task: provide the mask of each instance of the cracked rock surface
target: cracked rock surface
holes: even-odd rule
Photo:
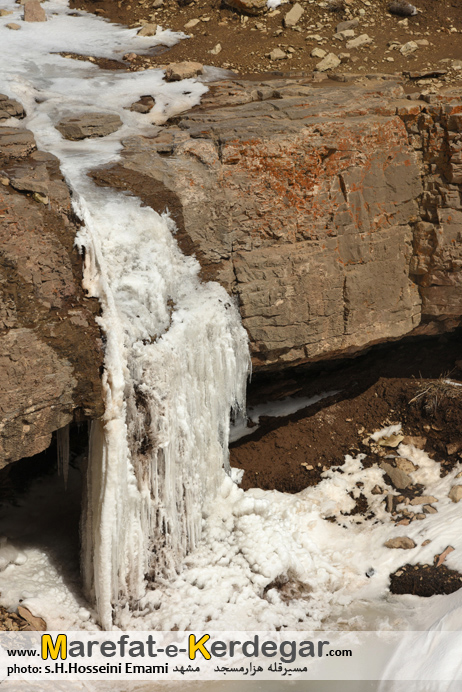
[[[266,369],[358,352],[371,344],[413,333],[430,333],[455,327],[461,314],[462,214],[460,183],[461,95],[456,89],[439,95],[407,98],[399,81],[384,79],[347,87],[317,87],[308,79],[276,79],[258,82],[235,80],[216,83],[197,108],[154,131],[152,138],[134,137],[126,141],[121,162],[111,169],[94,173],[98,182],[134,191],[160,212],[168,207],[179,228],[178,237],[182,250],[197,254],[205,277],[218,280],[237,298],[243,320],[250,337],[254,368]]]

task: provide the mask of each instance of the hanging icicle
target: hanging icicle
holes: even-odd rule
[[[57,442],[57,451],[58,473],[63,476],[65,489],[67,489],[67,485],[69,468],[69,458],[70,450],[69,441],[70,423],[65,426],[57,430],[56,434]]]

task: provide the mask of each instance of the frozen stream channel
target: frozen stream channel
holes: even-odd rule
[[[50,630],[117,626],[126,629],[216,629],[421,629],[445,616],[454,626],[462,599],[458,593],[424,599],[389,594],[389,574],[406,562],[427,564],[450,543],[455,549],[447,559],[447,566],[462,571],[462,538],[460,508],[448,499],[448,492],[462,466],[440,480],[439,465],[418,449],[401,445],[398,452],[416,464],[415,479],[439,500],[438,513],[405,528],[417,546],[410,551],[388,550],[383,543],[401,533],[371,488],[383,482],[383,472],[377,468],[363,469],[362,456],[348,457],[341,473],[333,469],[325,472],[321,483],[294,496],[259,490],[242,491],[227,468],[230,412],[243,408],[249,364],[247,340],[235,306],[218,283],[200,284],[196,259],[184,257],[176,245],[173,221],[141,205],[137,199],[93,186],[86,172],[117,158],[124,137],[148,133],[151,126],[198,103],[207,86],[192,79],[167,85],[158,69],[135,73],[105,72],[90,63],[60,58],[59,51],[113,57],[161,42],[181,40],[182,36],[166,32],[151,39],[136,37],[136,30],[120,29],[89,15],[70,16],[65,2],[46,1],[47,23],[22,24],[21,31],[9,31],[2,25],[19,19],[20,7],[9,0],[0,0],[0,8],[12,9],[13,15],[0,18],[2,65],[0,92],[19,99],[27,109],[24,125],[33,131],[39,147],[58,156],[74,197],[75,210],[85,224],[77,240],[86,251],[84,285],[102,304],[101,326],[106,336],[106,416],[93,429],[84,507],[83,568],[86,593],[97,605],[93,610],[79,590],[78,578],[62,577],[59,560],[68,560],[65,532],[37,545],[30,539],[31,508],[35,505],[34,526],[41,528],[38,509],[61,495],[55,511],[65,513],[66,502],[56,480],[32,490],[29,499],[0,518],[7,541],[0,544],[0,603],[13,609],[20,600],[46,619]],[[64,116],[93,111],[119,113],[124,128],[104,138],[69,143],[53,126]],[[359,484],[373,506],[375,519],[343,515],[354,507]],[[123,109],[148,92],[157,102],[149,117]],[[272,585],[277,578],[289,584],[289,597]],[[146,589],[145,574],[155,574],[157,586]],[[147,456],[141,443],[147,435],[151,452]],[[68,498],[72,495],[75,471],[71,471]]]

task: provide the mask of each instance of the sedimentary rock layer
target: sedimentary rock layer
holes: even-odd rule
[[[97,301],[86,298],[81,286],[82,260],[74,246],[74,239],[80,223],[73,216],[69,191],[60,173],[58,160],[52,155],[37,151],[32,133],[23,129],[0,127],[0,420],[0,468],[13,461],[36,454],[49,446],[52,432],[72,421],[100,416],[103,411],[100,376],[102,353],[99,330],[94,320],[99,308]]]
[[[197,109],[154,131],[153,137],[135,137],[126,141],[122,160],[115,168],[94,174],[98,181],[134,191],[160,212],[168,208],[178,225],[178,238],[183,250],[196,253],[206,278],[215,278],[236,296],[251,343],[254,367],[268,369],[359,351],[369,345],[414,332],[429,332],[436,327],[427,323],[438,320],[438,329],[454,328],[462,312],[461,270],[462,265],[461,146],[462,95],[453,91],[437,97],[407,99],[400,84],[386,79],[359,85],[320,87],[302,79],[261,82],[230,81],[215,84]]]

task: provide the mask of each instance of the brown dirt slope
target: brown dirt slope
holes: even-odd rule
[[[419,13],[403,22],[403,17],[388,13],[389,0],[345,0],[344,10],[333,12],[326,7],[327,3],[310,0],[299,0],[305,12],[295,28],[285,28],[283,19],[292,6],[288,2],[258,17],[245,16],[229,8],[218,0],[194,0],[189,4],[180,4],[175,0],[164,0],[162,5],[156,9],[152,0],[71,0],[72,7],[96,13],[114,22],[135,26],[148,22],[154,22],[166,29],[185,32],[189,37],[167,52],[160,52],[149,60],[136,60],[133,69],[144,69],[150,64],[157,65],[176,61],[191,60],[234,70],[242,74],[280,70],[284,72],[298,70],[313,70],[319,59],[309,55],[316,46],[327,52],[350,53],[350,59],[336,70],[342,72],[396,72],[428,68],[449,70],[448,79],[460,79],[462,71],[453,69],[453,61],[462,59],[462,0],[443,2],[436,0],[422,0],[416,3]],[[356,17],[361,21],[355,32],[356,36],[367,34],[373,42],[360,48],[347,49],[345,40],[334,39],[335,29],[338,23]],[[407,58],[388,45],[392,40],[403,44],[409,41],[423,41],[422,45]],[[267,57],[274,48],[281,48],[287,56],[284,60],[272,61]],[[194,19],[199,20],[195,26],[186,29],[184,25]],[[222,50],[216,55],[210,52],[219,44]]]

